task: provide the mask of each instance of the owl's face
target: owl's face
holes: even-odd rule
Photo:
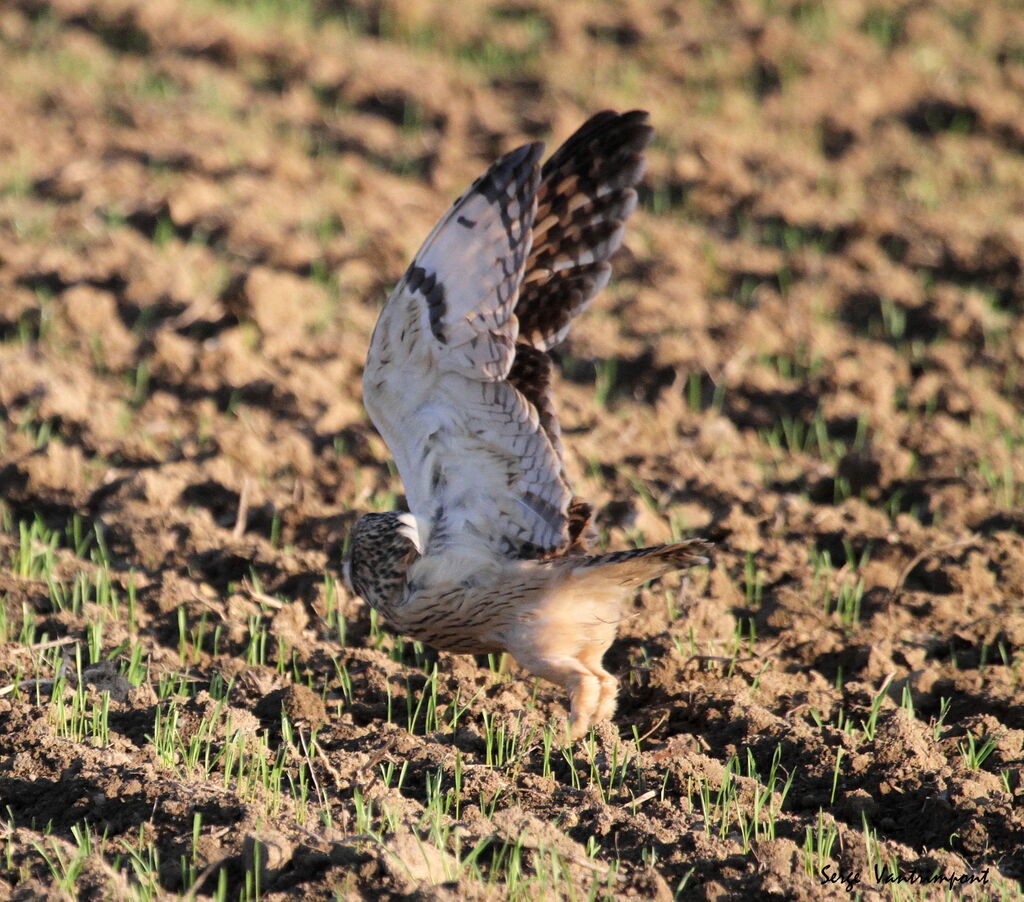
[[[343,577],[350,592],[359,596],[370,605],[383,613],[400,602],[404,592],[408,567],[419,554],[417,546],[409,537],[405,520],[409,515],[396,512],[366,514],[357,520],[350,533],[348,554],[342,566]]]

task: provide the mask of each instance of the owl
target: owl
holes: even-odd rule
[[[365,410],[391,451],[405,490],[409,511],[365,514],[353,526],[344,568],[347,584],[400,633],[452,653],[508,652],[528,672],[565,688],[570,701],[569,736],[576,739],[615,711],[618,681],[601,663],[617,632],[623,604],[642,583],[671,571],[706,562],[707,544],[701,538],[638,549],[590,553],[592,506],[572,493],[564,467],[560,431],[551,395],[552,362],[547,351],[564,339],[572,323],[607,282],[645,167],[644,151],[653,134],[645,111],[602,112],[590,118],[541,166],[542,144],[526,144],[500,158],[462,194],[436,225],[384,305],[371,338],[362,380]]]

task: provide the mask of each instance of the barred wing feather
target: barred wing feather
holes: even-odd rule
[[[435,227],[384,306],[372,338],[363,379],[364,405],[395,458],[424,555],[460,547],[515,557],[546,557],[564,551],[584,534],[589,521],[590,507],[572,496],[564,474],[558,425],[550,395],[551,363],[546,351],[564,337],[571,322],[609,279],[609,258],[621,243],[624,221],[636,206],[635,186],[643,174],[643,150],[652,135],[643,112],[601,113],[591,118],[539,169],[540,144],[524,145],[501,158],[463,194]]]
[[[437,553],[458,544],[516,557],[524,547],[555,548],[564,541],[570,493],[561,477],[561,461],[540,423],[536,408],[506,379],[513,362],[519,325],[513,312],[532,239],[541,145],[526,145],[498,160],[454,205],[434,229],[384,307],[373,336],[363,378],[364,404],[395,458],[424,553]]]

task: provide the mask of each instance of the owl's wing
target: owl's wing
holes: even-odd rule
[[[636,202],[613,187],[617,202],[608,202],[601,169],[587,155],[602,148],[598,135],[634,114],[598,114],[554,155],[542,173],[538,166],[541,144],[526,145],[501,158],[459,198],[436,226],[384,306],[373,335],[363,377],[364,404],[395,459],[424,555],[460,548],[517,557],[545,557],[567,547],[581,518],[564,478],[557,424],[549,396],[550,362],[544,350],[564,334],[569,321],[607,280],[607,257],[621,242],[621,220]],[[539,196],[548,211],[536,245],[549,251],[531,255]],[[526,343],[519,343],[519,313],[533,323]],[[520,294],[525,272],[532,288]],[[575,178],[582,188],[576,193],[569,183]],[[640,167],[627,159],[638,179]]]
[[[654,134],[645,111],[636,110],[621,114],[610,111],[598,112],[580,127],[544,164],[534,225],[532,246],[515,311],[520,323],[520,339],[544,351],[564,340],[572,319],[581,312],[608,281],[611,271],[609,259],[622,243],[624,224],[637,205],[636,187],[645,173],[644,150]]]
[[[564,339],[573,320],[606,284],[612,271],[609,260],[622,243],[625,221],[637,206],[637,187],[645,171],[644,151],[654,134],[645,111],[636,110],[620,114],[606,110],[591,117],[547,160],[542,169],[531,251],[515,309],[520,328],[518,352],[509,378],[536,406],[543,426],[561,461],[560,431],[549,389],[551,363],[546,351]],[[592,530],[590,504],[575,497],[569,507],[569,550],[586,552]]]
[[[542,146],[532,143],[503,156],[457,200],[431,233],[385,304],[372,337],[363,378],[364,403],[371,418],[393,454],[419,534],[419,544],[424,554],[440,553],[456,544],[514,556],[525,543],[549,548],[562,542],[569,494],[560,476],[560,461],[539,423],[537,410],[506,378],[513,363],[519,324],[513,312],[531,243]]]

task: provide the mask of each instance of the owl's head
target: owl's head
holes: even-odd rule
[[[404,593],[408,568],[419,555],[421,550],[414,518],[410,514],[394,511],[383,513],[371,513],[358,518],[350,533],[348,554],[343,565],[343,576],[348,589],[386,616],[389,608],[397,606],[401,601]]]

